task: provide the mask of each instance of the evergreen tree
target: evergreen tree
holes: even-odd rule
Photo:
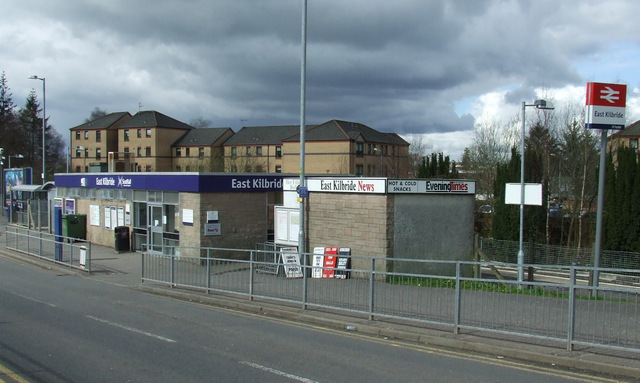
[[[2,146],[5,150],[5,155],[15,154],[14,145],[19,140],[19,136],[16,133],[16,126],[17,120],[14,103],[8,86],[5,72],[3,71],[0,77],[0,137],[2,137]]]
[[[505,193],[506,183],[510,183],[519,182],[520,166],[520,155],[514,146],[511,150],[511,158],[506,164],[498,164],[496,168],[496,174],[493,193],[495,202],[494,209],[494,214],[492,226],[492,236],[496,239],[517,241],[519,238],[519,205],[509,205],[505,204]]]

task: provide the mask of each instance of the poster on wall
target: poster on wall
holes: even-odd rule
[[[90,205],[89,214],[89,222],[91,226],[100,226],[100,209],[99,205]]]
[[[111,210],[111,229],[113,229],[117,226],[118,222],[118,218],[117,214],[118,212],[116,207],[112,205]]]
[[[104,214],[105,218],[104,225],[105,229],[110,230],[111,228],[111,207],[109,206],[105,206],[104,209]]]
[[[189,226],[193,226],[194,222],[194,218],[193,211],[192,209],[183,209],[183,225]]]
[[[21,185],[32,185],[32,168],[23,168],[17,169],[11,168],[13,169],[4,169],[5,201],[5,206],[9,206],[12,190],[14,186]],[[13,198],[16,199],[18,195],[13,195]]]
[[[128,202],[125,206],[125,225],[131,225],[131,206]]]
[[[75,199],[65,199],[64,206],[64,214],[68,214],[67,215],[76,213],[76,203]]]
[[[117,226],[124,226],[125,222],[125,220],[124,207],[118,207],[117,210]]]

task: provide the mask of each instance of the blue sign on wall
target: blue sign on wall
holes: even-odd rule
[[[201,174],[157,173],[140,174],[134,173],[83,173],[79,174],[55,174],[55,183],[57,187],[75,187],[123,189],[171,191],[194,192],[251,192],[282,191],[282,175],[228,174]]]

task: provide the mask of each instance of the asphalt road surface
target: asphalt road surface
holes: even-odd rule
[[[137,290],[95,281],[84,276],[23,264],[0,257],[0,382],[348,382],[540,382],[615,381],[575,371],[558,370],[551,366],[535,366],[501,357],[477,355],[361,335],[356,331],[338,331],[206,306],[148,294]]]

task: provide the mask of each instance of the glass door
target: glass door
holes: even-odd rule
[[[162,254],[163,246],[163,205],[155,205],[149,204],[148,207],[149,226],[148,237],[148,248],[150,252],[154,252]]]

